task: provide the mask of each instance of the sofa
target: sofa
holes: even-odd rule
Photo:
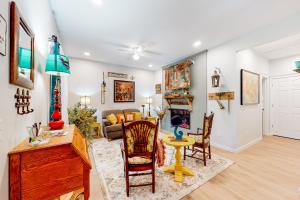
[[[122,124],[118,124],[112,125],[106,118],[108,115],[113,114],[123,114],[133,112],[140,112],[140,110],[136,109],[125,109],[121,110],[106,110],[102,111],[102,121],[103,133],[105,137],[109,140],[115,139],[122,138],[123,133],[122,130]]]

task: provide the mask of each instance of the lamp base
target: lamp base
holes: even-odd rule
[[[59,130],[63,129],[64,125],[64,121],[62,120],[58,121],[52,121],[48,123],[50,124],[48,124],[51,130]]]

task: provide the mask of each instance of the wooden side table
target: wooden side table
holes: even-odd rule
[[[172,146],[176,149],[176,152],[175,157],[176,161],[174,165],[170,166],[164,167],[163,171],[166,172],[175,174],[175,181],[178,182],[183,182],[184,176],[184,175],[193,176],[194,176],[194,174],[189,168],[185,167],[182,165],[181,156],[181,147],[193,145],[195,143],[195,139],[194,139],[191,137],[187,136],[183,136],[183,140],[181,141],[176,141],[175,137],[172,135],[168,135],[164,137],[163,140],[167,145]]]
[[[97,134],[96,133],[96,138],[100,138],[101,136],[101,123],[97,122],[95,122],[92,126],[92,127],[95,131]]]

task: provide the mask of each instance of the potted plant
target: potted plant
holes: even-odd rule
[[[96,109],[88,108],[82,108],[80,103],[78,103],[72,107],[68,108],[68,112],[69,124],[75,124],[79,129],[84,136],[89,140],[91,140],[92,136],[91,133],[92,129],[92,125],[96,122],[96,117],[93,115],[96,113]]]

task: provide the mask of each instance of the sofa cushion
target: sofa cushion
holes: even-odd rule
[[[142,120],[142,113],[140,112],[133,112],[134,116],[134,121],[137,121]]]
[[[126,122],[130,122],[134,121],[134,113],[125,113],[125,116]]]
[[[107,126],[106,128],[106,132],[110,132],[121,131],[122,129],[122,124],[114,124],[116,125]]]
[[[118,122],[116,123],[121,124],[123,122],[125,122],[125,117],[123,113],[119,113],[121,114],[116,114],[117,120]]]
[[[109,114],[111,115],[107,115],[106,118],[112,125],[116,124],[118,121],[117,116],[116,118],[115,114]]]
[[[123,111],[121,110],[106,110],[102,111],[102,119],[106,119],[106,116],[111,114],[115,114],[115,115],[119,113],[123,113]]]

